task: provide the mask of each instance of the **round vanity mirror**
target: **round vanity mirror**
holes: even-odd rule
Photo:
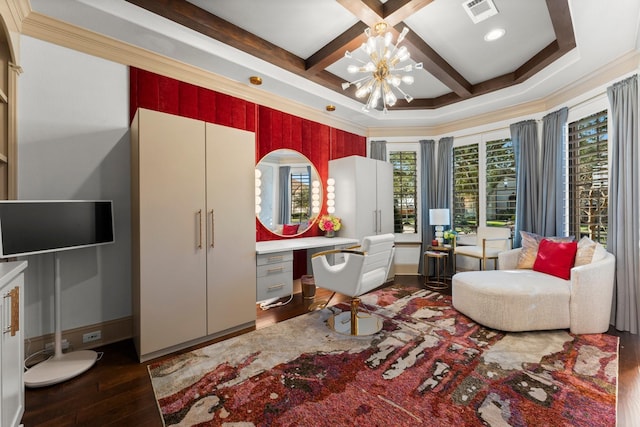
[[[301,234],[308,230],[315,222],[322,204],[322,191],[319,174],[311,162],[299,152],[288,149],[280,149],[271,152],[261,159],[256,167],[256,215],[264,227],[276,234],[282,236],[292,236]]]

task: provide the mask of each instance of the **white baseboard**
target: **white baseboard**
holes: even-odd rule
[[[131,338],[133,329],[133,320],[131,316],[68,330],[62,331],[62,339],[68,341],[69,345],[69,350],[77,350],[90,349]],[[25,357],[45,349],[46,344],[54,342],[54,334],[52,333],[36,337],[25,339]],[[83,343],[83,335],[100,330],[101,336],[99,340]]]

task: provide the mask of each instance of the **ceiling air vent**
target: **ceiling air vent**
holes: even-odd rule
[[[498,13],[498,11],[495,6],[492,0],[467,0],[462,3],[463,8],[466,10],[472,21],[476,24]]]

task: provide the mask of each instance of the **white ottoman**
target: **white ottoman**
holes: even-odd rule
[[[455,274],[452,279],[452,303],[456,309],[481,325],[504,331],[522,331],[560,329],[570,328],[570,281],[546,274],[529,270],[496,270],[463,272]]]

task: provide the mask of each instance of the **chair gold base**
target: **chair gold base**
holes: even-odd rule
[[[382,320],[377,316],[370,314],[359,313],[358,309],[360,302],[360,298],[352,298],[349,312],[343,312],[330,317],[328,320],[329,327],[336,332],[344,334],[348,334],[354,336],[363,336],[372,335],[378,332],[382,329]]]
[[[382,319],[377,316],[367,314],[363,316],[362,312],[356,319],[356,333],[353,333],[351,329],[351,313],[346,311],[330,317],[328,320],[328,324],[331,329],[336,332],[342,334],[354,336],[366,336],[376,334],[382,329],[383,323]]]

